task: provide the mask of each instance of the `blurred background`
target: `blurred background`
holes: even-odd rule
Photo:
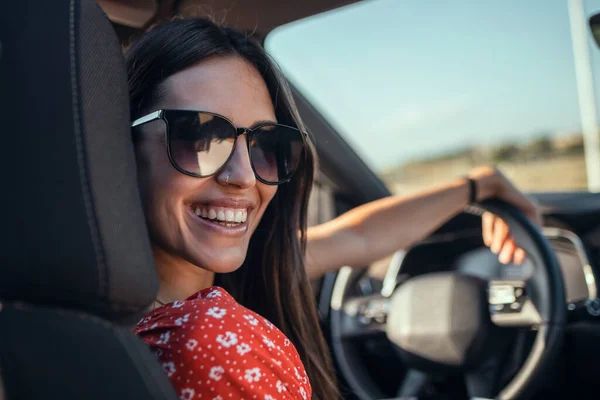
[[[375,0],[362,2],[277,28],[266,37],[265,44],[290,81],[323,115],[382,178],[394,193],[407,193],[450,180],[481,164],[496,164],[521,188],[528,191],[600,191],[600,164],[596,108],[599,95],[600,52],[593,41],[588,22],[589,15],[600,10],[600,0],[528,0],[427,2],[420,0]]]

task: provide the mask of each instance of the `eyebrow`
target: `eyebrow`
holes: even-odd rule
[[[249,127],[249,129],[253,129],[259,126],[267,124],[278,124],[278,122],[273,120],[259,120],[255,122]]]

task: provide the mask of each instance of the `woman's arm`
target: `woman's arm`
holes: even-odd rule
[[[309,228],[307,236],[307,272],[310,278],[316,278],[343,265],[358,267],[365,266],[390,254],[399,249],[406,249],[422,240],[449,219],[464,209],[469,200],[470,188],[466,179],[459,179],[449,184],[408,196],[392,196],[359,206],[324,224]],[[536,222],[540,223],[536,205],[517,189],[497,169],[486,167],[475,170],[468,176],[476,181],[478,201],[496,197],[511,203],[519,208]],[[506,224],[488,213],[483,219],[484,241],[495,253],[500,255],[500,261],[507,262],[514,258],[518,262],[524,257],[524,253],[515,244],[509,234]]]

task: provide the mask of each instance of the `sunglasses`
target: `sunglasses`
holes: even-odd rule
[[[187,175],[202,178],[214,175],[223,168],[234,153],[236,142],[239,136],[246,135],[251,166],[257,179],[261,182],[270,185],[278,185],[289,181],[300,163],[306,144],[306,133],[296,128],[271,122],[265,122],[251,128],[238,128],[226,117],[213,113],[201,111],[162,109],[151,113],[134,121],[131,127],[137,127],[158,120],[163,120],[166,126],[165,137],[169,159],[174,168]]]

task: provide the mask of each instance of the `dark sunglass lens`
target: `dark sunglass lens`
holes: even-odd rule
[[[289,179],[297,168],[301,158],[304,147],[304,143],[302,134],[299,130],[289,127],[278,125],[266,126],[254,132],[250,146],[250,154],[253,167],[257,176],[267,183],[278,183]]]
[[[166,113],[169,128],[170,151],[173,161],[180,169],[198,176],[208,176],[214,174],[226,163],[233,150],[236,134],[235,128],[225,119],[206,113],[190,111],[170,111]]]

